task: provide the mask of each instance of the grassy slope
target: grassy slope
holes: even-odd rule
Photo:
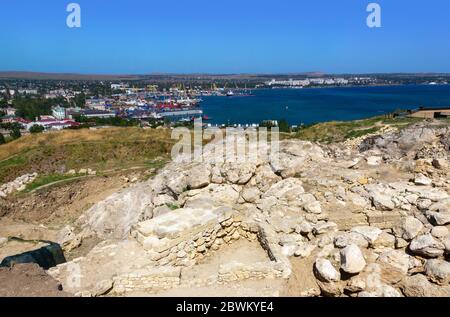
[[[305,127],[293,135],[293,137],[301,139],[326,143],[341,142],[346,140],[363,136],[368,134],[375,133],[383,127],[387,125],[394,126],[400,128],[405,127],[413,123],[424,120],[423,119],[411,118],[407,118],[387,119],[384,117],[376,117],[362,120],[339,122],[335,121],[331,122],[321,123]]]
[[[109,129],[89,130],[69,130],[58,132],[25,136],[15,141],[0,146],[0,183],[10,181],[21,175],[35,171],[43,175],[48,175],[49,180],[56,177],[51,175],[65,170],[85,168],[90,168],[99,172],[115,169],[120,169],[135,166],[145,166],[153,164],[156,158],[166,158],[170,152],[172,146],[175,141],[170,139],[170,130],[162,130],[131,128],[113,128]]]
[[[67,178],[60,173],[71,169],[90,168],[100,173],[106,171],[123,169],[138,166],[153,167],[157,158],[167,159],[172,146],[176,141],[170,138],[171,130],[159,129],[143,129],[132,127],[128,128],[115,128],[92,130],[67,130],[59,132],[25,136],[17,140],[0,146],[0,183],[8,182],[25,173],[38,172],[41,176],[35,181],[41,186],[54,181],[63,180]],[[281,138],[294,138],[327,143],[338,142],[376,132],[384,126],[389,125],[401,128],[422,120],[413,118],[386,119],[385,117],[377,117],[362,120],[343,122],[327,122],[306,127],[294,134],[283,134]]]

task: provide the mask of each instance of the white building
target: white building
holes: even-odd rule
[[[60,120],[62,120],[66,118],[66,109],[60,106],[57,106],[52,108],[52,116],[57,119]]]

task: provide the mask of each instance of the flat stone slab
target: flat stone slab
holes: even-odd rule
[[[136,225],[137,236],[137,240],[143,244],[145,249],[160,252],[194,235],[204,230],[231,218],[233,214],[233,209],[226,207],[218,207],[220,208],[203,209],[181,208],[155,218],[140,223]]]

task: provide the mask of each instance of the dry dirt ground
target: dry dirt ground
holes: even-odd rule
[[[70,223],[77,219],[82,212],[97,202],[105,198],[119,189],[128,185],[122,178],[122,173],[110,176],[89,177],[73,180],[65,183],[49,187],[24,195],[19,195],[8,199],[5,206],[3,206],[6,218],[17,221],[22,221],[28,223],[37,223],[56,227]]]
[[[38,240],[56,241],[58,231],[67,224],[71,224],[89,207],[120,189],[129,186],[128,179],[145,177],[145,171],[129,171],[107,176],[88,177],[49,187],[30,193],[9,198],[0,206],[0,237],[15,237],[31,241],[21,242],[12,240],[0,247],[0,261],[6,257],[37,249],[43,245]],[[5,268],[0,268],[0,296],[61,296],[62,292],[58,291],[57,282],[47,275],[44,270],[29,265],[27,266],[17,266],[11,269]],[[68,260],[87,254],[98,242],[91,239],[85,239],[80,247],[65,255]]]
[[[10,268],[0,268],[0,297],[69,297],[71,295],[62,291],[62,285],[45,273],[45,271],[36,264],[18,264]]]

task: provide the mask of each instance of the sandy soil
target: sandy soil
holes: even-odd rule
[[[53,187],[46,188],[29,194],[8,199],[8,211],[6,216],[10,219],[32,223],[44,224],[54,226],[61,226],[65,224],[71,223],[79,217],[82,212],[97,202],[107,197],[125,185],[119,174],[114,176],[85,178],[76,180]]]
[[[45,273],[45,271],[36,264],[18,264],[11,268],[0,268],[0,297],[67,297],[71,295],[62,291],[62,286],[54,279]]]

